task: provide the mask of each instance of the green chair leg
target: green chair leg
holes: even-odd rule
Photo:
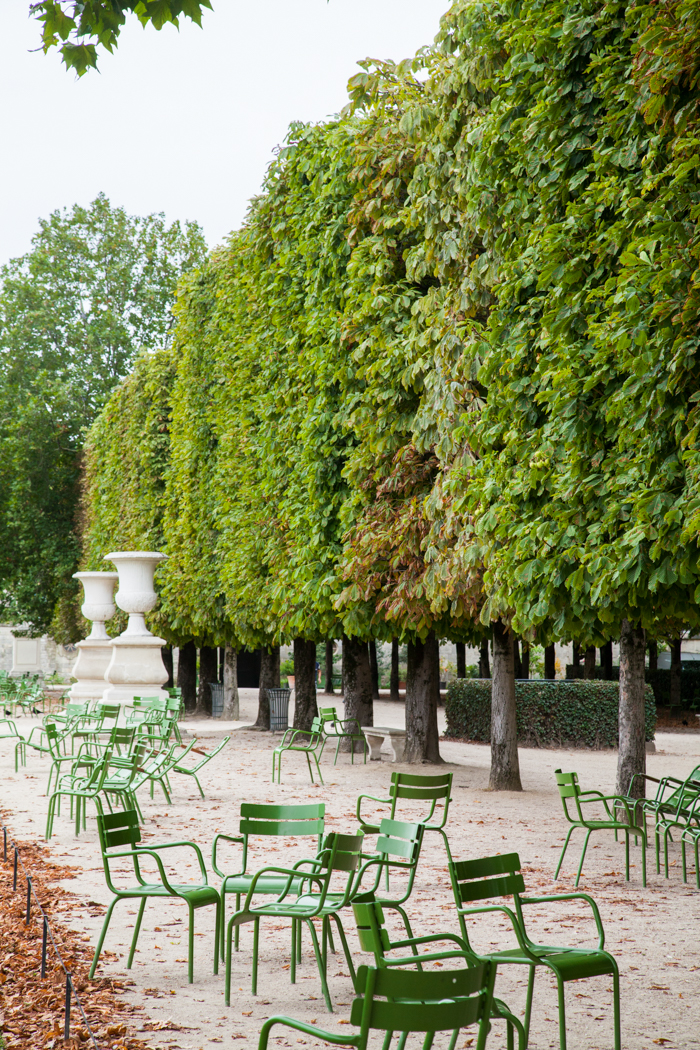
[[[95,970],[98,963],[106,934],[115,905],[120,898],[115,897],[109,905],[98,941],[88,976],[90,980],[94,977]]]
[[[129,954],[127,964],[127,969],[131,969],[135,952],[144,912],[146,904],[146,899],[144,896],[140,902]]]
[[[193,966],[194,944],[194,908],[190,905],[188,905],[189,914],[188,933],[188,983],[193,984]]]
[[[582,871],[583,864],[587,848],[591,833],[591,829],[588,829],[585,839],[579,864],[575,886],[578,887]],[[626,835],[627,851],[629,848],[629,839]],[[627,878],[629,879],[629,867]],[[629,854],[628,856],[628,866],[629,864]]]
[[[563,861],[567,849],[573,832],[575,827],[573,824],[568,830],[564,845],[561,853],[559,859],[554,877],[555,882],[558,877]]]

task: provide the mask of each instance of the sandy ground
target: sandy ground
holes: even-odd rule
[[[352,990],[343,955],[330,957],[329,984],[336,1011],[329,1015],[324,1005],[309,938],[305,936],[303,964],[294,987],[289,983],[289,928],[287,923],[266,921],[262,927],[258,996],[250,993],[252,931],[245,926],[233,965],[232,1006],[224,1007],[223,973],[213,976],[213,908],[196,913],[195,984],[188,986],[186,908],[179,902],[149,902],[131,975],[130,997],[144,1006],[142,1033],[154,1046],[196,1050],[241,1039],[255,1047],[262,1020],[274,1013],[288,1014],[346,1034]],[[652,849],[648,854],[648,887],[642,889],[639,850],[633,850],[632,882],[624,881],[624,847],[606,832],[592,839],[580,888],[597,899],[606,931],[606,947],[617,956],[621,974],[623,1046],[629,1050],[700,1048],[700,891],[681,882],[679,849],[674,848],[670,880],[656,874]],[[392,766],[388,759],[363,765],[343,754],[334,769],[329,750],[323,760],[324,786],[312,785],[298,755],[286,758],[281,787],[270,783],[271,749],[279,738],[241,728],[255,719],[256,691],[242,690],[240,723],[186,721],[183,727],[208,748],[230,732],[230,745],[203,772],[204,802],[188,777],[175,780],[172,806],[143,792],[144,843],[193,838],[201,847],[214,884],[219,882],[210,869],[211,842],[218,831],[237,835],[240,801],[275,802],[326,801],[327,829],[355,832],[355,804],[358,793],[385,794]],[[520,749],[523,794],[488,792],[489,747],[442,741],[441,752],[455,779],[448,831],[454,857],[467,858],[517,850],[521,857],[530,894],[572,891],[581,842],[576,832],[559,883],[553,885],[553,873],[566,829],[553,776],[554,768],[576,769],[584,787],[614,790],[616,753]],[[103,877],[94,818],[77,840],[67,814],[57,818],[51,849],[57,861],[76,867],[77,877],[65,886],[79,896],[72,922],[78,936],[95,941],[104,914],[93,903],[108,904],[111,898]],[[26,769],[15,774],[10,743],[0,742],[0,800],[17,838],[43,837],[48,799],[44,794],[49,763],[31,753]],[[458,930],[443,848],[438,835],[427,835],[408,911],[416,934]],[[568,1050],[591,1050],[613,1046],[610,981],[602,976],[567,986]],[[582,904],[559,903],[530,908],[531,935],[548,943],[595,945],[595,929]],[[658,735],[656,752],[647,759],[650,774],[684,776],[700,761],[700,733]],[[556,992],[551,978],[538,971],[530,1046],[536,1049],[558,1046]],[[102,972],[123,976],[136,908],[120,902],[105,942]],[[252,844],[250,868],[289,862],[312,853],[309,845],[294,846],[267,840]],[[525,976],[517,966],[499,970],[496,992],[515,1012],[524,1009]],[[484,950],[512,944],[500,922],[485,918],[474,924],[474,946]],[[375,706],[375,724],[403,725],[403,705],[380,700]],[[276,1028],[272,1046],[321,1045],[296,1033]],[[191,856],[178,853],[174,857],[182,882],[195,875]],[[356,963],[370,959],[360,953],[350,911],[345,922]],[[488,1047],[505,1047],[504,1025],[494,1025]],[[235,847],[231,847],[230,870],[237,870]],[[458,1047],[473,1045],[466,1032]]]

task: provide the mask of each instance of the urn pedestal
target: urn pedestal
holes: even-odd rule
[[[112,657],[112,641],[106,632],[105,621],[111,618],[116,610],[112,593],[118,578],[117,572],[76,572],[72,577],[81,581],[86,599],[81,607],[82,614],[92,622],[93,626],[87,638],[77,643],[79,654],[72,671],[72,677],[76,678],[68,694],[69,702],[83,703],[102,699],[106,686],[104,675]]]
[[[165,640],[155,636],[146,628],[145,615],[156,605],[157,597],[153,583],[155,568],[166,556],[157,552],[111,552],[104,557],[117,565],[119,585],[115,598],[118,607],[130,615],[126,630],[112,641],[112,656],[104,675],[107,685],[103,694],[104,701],[112,703],[130,704],[135,696],[167,698],[168,694],[162,687],[169,677],[162,660],[161,647],[166,644]]]

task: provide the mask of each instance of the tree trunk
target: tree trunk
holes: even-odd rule
[[[555,644],[545,646],[544,651],[544,678],[548,680],[554,680],[556,676],[556,657]]]
[[[466,659],[465,644],[457,642],[455,646],[456,650],[456,675],[458,679],[462,679],[466,678]]]
[[[225,656],[226,647],[218,647],[218,675],[217,680],[220,684],[224,684]]]
[[[190,641],[179,647],[178,672],[177,683],[181,691],[186,712],[192,712],[196,709],[197,701],[196,675],[197,667],[197,651],[194,641]]]
[[[353,637],[343,637],[343,662],[345,683],[344,706],[344,715],[346,719],[355,718],[360,726],[373,725],[373,690],[370,651],[367,643]],[[363,753],[363,741],[357,740],[354,748],[356,753]],[[342,741],[341,750],[350,751],[350,741]]]
[[[649,671],[656,671],[658,668],[658,643],[654,640],[652,640],[647,643],[647,647],[649,655]]]
[[[439,642],[435,636],[429,635],[425,642],[408,642],[407,659],[406,710],[405,714],[406,738],[404,761],[408,763],[441,763],[437,714],[439,698]]]
[[[517,742],[517,731],[513,653],[513,634],[500,620],[493,624],[493,665],[491,723],[491,765],[489,785],[491,790],[505,790],[522,791],[520,775]]]
[[[377,654],[376,643],[374,639],[369,642],[369,661],[371,677],[372,698],[379,700],[379,678]],[[369,724],[374,724],[370,722]]]
[[[325,694],[334,695],[333,676],[334,640],[328,640],[325,644]]]
[[[280,688],[280,651],[279,646],[268,648],[263,647],[261,651],[261,664],[260,673],[257,718],[253,728],[264,730],[270,730],[270,705],[267,689]]]
[[[679,637],[670,643],[671,656],[670,671],[669,694],[669,704],[672,706],[680,706],[681,702],[681,671],[682,667],[681,658],[681,638]]]
[[[223,648],[223,674],[224,702],[222,718],[226,720],[238,720],[240,716],[240,710],[237,680],[237,652],[232,646],[228,645]]]
[[[596,648],[592,646],[586,649],[584,657],[584,679],[589,680],[595,679],[596,655]]]
[[[172,646],[167,645],[160,648],[164,666],[168,674],[168,678],[163,688],[168,689],[172,688],[174,684],[173,671],[173,655]]]
[[[581,660],[581,649],[580,644],[574,641],[572,644],[572,665],[576,667],[580,666]]]
[[[600,661],[604,680],[610,681],[612,678],[613,654],[612,649],[612,642],[610,639],[604,646],[600,647]]]
[[[522,663],[520,653],[519,641],[517,637],[513,635],[513,655],[514,677],[518,680],[523,678],[522,670]]]
[[[392,639],[391,646],[391,659],[390,682],[390,700],[399,701],[399,644],[398,639]]]
[[[646,773],[645,724],[645,633],[642,628],[633,626],[626,618],[621,624],[620,653],[619,719],[619,746],[616,793],[624,795],[630,794],[635,798],[645,798],[645,781],[640,777],[636,778],[630,793],[630,782],[634,773]]]
[[[489,658],[489,644],[488,639],[481,641],[479,663],[479,674],[480,678],[487,679],[491,677]]]
[[[293,727],[309,731],[313,720],[318,714],[316,691],[316,643],[297,637],[294,641],[295,708]]]
[[[217,648],[202,646],[199,651],[199,676],[196,713],[201,716],[203,715],[212,716],[212,701],[210,684],[217,682]]]
[[[523,679],[530,679],[530,646],[528,642],[523,641],[522,645],[521,666]]]

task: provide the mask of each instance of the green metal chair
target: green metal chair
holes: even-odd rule
[[[368,795],[360,795],[357,800],[356,813],[360,826],[360,830],[366,835],[379,834],[380,825],[374,817],[371,821],[363,817],[361,812],[363,800],[390,806],[389,818],[395,819],[399,802],[403,801],[424,802],[429,803],[428,812],[419,820],[425,831],[438,833],[442,838],[449,861],[451,855],[448,838],[444,830],[448,816],[451,797],[453,774],[449,773],[428,776],[410,773],[392,772],[388,798],[380,798]],[[442,810],[435,812],[439,805]]]
[[[595,790],[581,792],[576,772],[564,773],[558,768],[555,775],[565,815],[570,825],[554,876],[557,879],[573,831],[579,828],[586,830],[586,835],[580,859],[575,886],[578,887],[588,842],[592,833],[596,831],[614,831],[617,840],[617,833],[622,832],[625,836],[626,858],[626,880],[629,881],[629,839],[631,834],[641,839],[642,875],[643,886],[646,886],[646,854],[647,838],[645,828],[635,824],[634,807],[624,796],[612,795],[606,796]],[[592,819],[584,815],[582,807],[591,803],[595,803],[603,807],[607,819]],[[575,807],[575,816],[570,813],[568,807],[569,799]],[[622,810],[626,820],[616,818],[617,810]]]
[[[363,853],[363,863],[353,901],[375,901],[383,907],[399,913],[409,938],[413,937],[410,921],[403,906],[409,899],[412,893],[425,830],[423,823],[409,823],[383,818],[380,827],[374,854]],[[406,880],[402,890],[394,897],[388,897],[389,885],[389,870],[402,871]],[[374,883],[370,888],[361,888],[366,874],[372,867],[376,868]],[[386,892],[382,893],[380,887],[382,872],[386,875]],[[340,921],[339,916],[334,916],[337,925]]]
[[[237,926],[254,922],[253,948],[252,993],[257,993],[258,950],[260,921],[264,918],[289,918],[292,922],[292,939],[290,972],[291,982],[295,983],[298,948],[302,924],[306,924],[310,934],[327,1009],[333,1010],[327,982],[327,950],[330,917],[351,903],[362,858],[363,835],[344,835],[334,832],[326,836],[322,849],[313,860],[300,861],[291,868],[272,866],[261,869],[252,878],[242,908],[236,912],[228,922],[226,941],[226,974],[225,993],[226,1005],[230,1005],[230,990],[233,930]],[[274,902],[256,906],[252,903],[259,885],[266,886],[265,880],[271,876],[286,876],[286,883]],[[330,890],[334,872],[345,873],[345,884],[340,892]],[[352,968],[352,961],[342,925],[337,925],[348,965]],[[314,923],[315,919],[321,919],[323,951],[320,946]],[[315,888],[313,893],[298,889],[300,880]]]
[[[683,878],[685,884],[687,880],[686,846],[690,845],[694,852],[696,880],[697,888],[700,890],[700,798],[699,796],[693,804],[681,829],[682,862]]]
[[[339,718],[335,707],[319,708],[319,716],[324,734],[330,740],[337,739],[333,765],[336,765],[342,740],[350,740],[351,763],[354,764],[355,742],[361,742],[365,765],[367,760],[368,747],[366,739],[361,730],[358,720],[354,718],[344,719]]]
[[[69,797],[74,808],[76,837],[80,833],[81,817],[83,828],[86,828],[86,806],[88,799],[94,803],[99,815],[104,811],[100,797],[104,782],[108,775],[112,753],[111,747],[107,747],[101,762],[97,763],[91,771],[83,776],[71,774],[62,774],[54,791],[50,796],[47,816],[46,835],[47,841],[52,837],[54,819],[58,810],[60,814],[60,801],[62,797]]]
[[[139,908],[126,968],[131,969],[147,898],[174,898],[183,900],[187,904],[189,917],[188,932],[188,981],[193,984],[194,940],[194,912],[202,907],[216,906],[216,914],[213,973],[218,974],[220,919],[219,915],[220,901],[218,891],[208,884],[207,874],[200,848],[192,841],[182,841],[140,846],[141,836],[136,811],[128,811],[98,816],[98,829],[106,881],[109,889],[115,896],[108,908],[90,969],[89,978],[93,978],[99,959],[107,930],[116,902],[123,900],[140,900]],[[194,851],[199,865],[201,879],[199,883],[173,883],[165,870],[161,854],[166,850],[183,846]],[[115,886],[110,865],[115,861],[122,861],[128,858],[132,862],[136,884],[123,888]],[[149,881],[142,875],[141,864],[147,857],[155,862],[159,877],[158,881]]]
[[[66,732],[61,732],[54,723],[49,722],[45,725],[37,725],[32,728],[26,740],[20,735],[15,746],[15,772],[19,771],[19,762],[25,767],[27,758],[27,748],[47,756],[54,761],[62,757],[61,745],[66,736]],[[51,773],[48,780],[50,788]]]
[[[566,1029],[564,987],[566,982],[601,975],[613,976],[614,1050],[620,1050],[619,972],[614,957],[604,950],[605,935],[597,905],[587,894],[561,894],[538,897],[523,897],[525,888],[518,854],[512,853],[462,862],[450,861],[449,870],[462,935],[467,949],[474,952],[470,942],[466,922],[466,918],[489,912],[501,912],[509,919],[518,944],[518,948],[476,953],[499,964],[511,964],[529,967],[528,986],[524,1024],[526,1043],[529,1039],[529,1034],[535,973],[537,966],[544,966],[555,975],[558,990],[560,1050],[566,1050]],[[530,939],[526,931],[523,906],[571,900],[584,900],[591,908],[598,935],[598,949],[536,944]],[[514,909],[502,903],[470,907],[476,903],[513,896]]]
[[[389,1050],[394,1033],[399,1031],[398,1050],[403,1050],[408,1033],[425,1032],[424,1050],[430,1050],[433,1033],[440,1031],[453,1032],[448,1050],[455,1050],[459,1030],[478,1024],[478,1034],[474,1050],[484,1050],[490,1026],[495,968],[486,961],[476,965],[458,969],[445,969],[438,971],[418,971],[360,966],[354,986],[358,996],[352,1003],[350,1023],[360,1030],[346,1034],[324,1031],[316,1026],[281,1015],[269,1017],[262,1026],[258,1050],[266,1050],[271,1030],[276,1025],[283,1025],[334,1045],[355,1047],[359,1050],[366,1050],[369,1034],[373,1029],[384,1033],[383,1050]]]
[[[11,739],[17,742],[20,736],[15,723],[12,719],[7,717],[5,718],[0,718],[0,739]]]
[[[240,910],[241,894],[247,894],[254,876],[248,872],[248,850],[250,838],[266,837],[294,839],[311,836],[317,838],[317,853],[321,848],[321,839],[324,831],[325,803],[317,803],[301,805],[279,805],[242,803],[240,809],[239,835],[235,837],[220,833],[215,836],[212,847],[212,868],[223,881],[220,892],[221,901],[222,947],[225,924],[225,898],[227,894],[236,894],[236,913]],[[219,841],[242,845],[241,870],[235,873],[225,873],[219,865],[217,855]],[[270,875],[257,882],[257,894],[278,896],[284,891],[288,881],[286,875]],[[291,893],[301,893],[302,881],[300,877],[290,888]],[[239,925],[235,929],[235,951],[239,946]]]
[[[193,753],[202,756],[199,761],[193,767],[188,767],[181,764],[182,759],[184,755],[177,757],[176,761],[172,768],[172,772],[186,776],[193,777],[203,800],[205,796],[197,775],[201,769],[220,753],[230,740],[231,736],[226,736],[219,744],[216,748],[209,752],[204,751],[196,748],[191,749]]]
[[[654,823],[656,870],[660,874],[660,841],[663,834],[664,842],[665,868],[665,877],[668,878],[668,843],[673,829],[684,824],[700,794],[700,766],[696,766],[684,781],[668,775],[660,780],[644,774],[634,774],[630,783],[630,794],[635,778],[643,776],[644,780],[658,783],[654,799],[635,800],[642,811],[645,827],[647,816],[652,816]]]
[[[281,767],[283,754],[287,752],[299,752],[306,756],[311,782],[315,783],[310,758],[314,759],[320,782],[323,783],[319,762],[322,755],[326,740],[321,719],[317,716],[313,721],[310,731],[290,728],[285,731],[281,743],[273,750],[272,765],[272,780],[274,784],[277,775],[277,782],[281,784]]]
[[[375,900],[352,904],[361,950],[373,954],[377,968],[414,965],[421,970],[426,963],[438,962],[442,965],[446,959],[462,958],[468,965],[475,965],[483,960],[468,951],[462,937],[451,933],[442,933],[410,938],[392,942],[385,927],[383,910]],[[520,1020],[515,1017],[503,1001],[493,998],[490,1018],[507,1021],[507,1050],[513,1050],[514,1032],[518,1033],[518,1050],[525,1050],[525,1032]],[[446,950],[417,954],[417,948],[440,942],[453,942],[457,947]],[[400,958],[387,959],[387,953],[409,948],[414,955]]]

